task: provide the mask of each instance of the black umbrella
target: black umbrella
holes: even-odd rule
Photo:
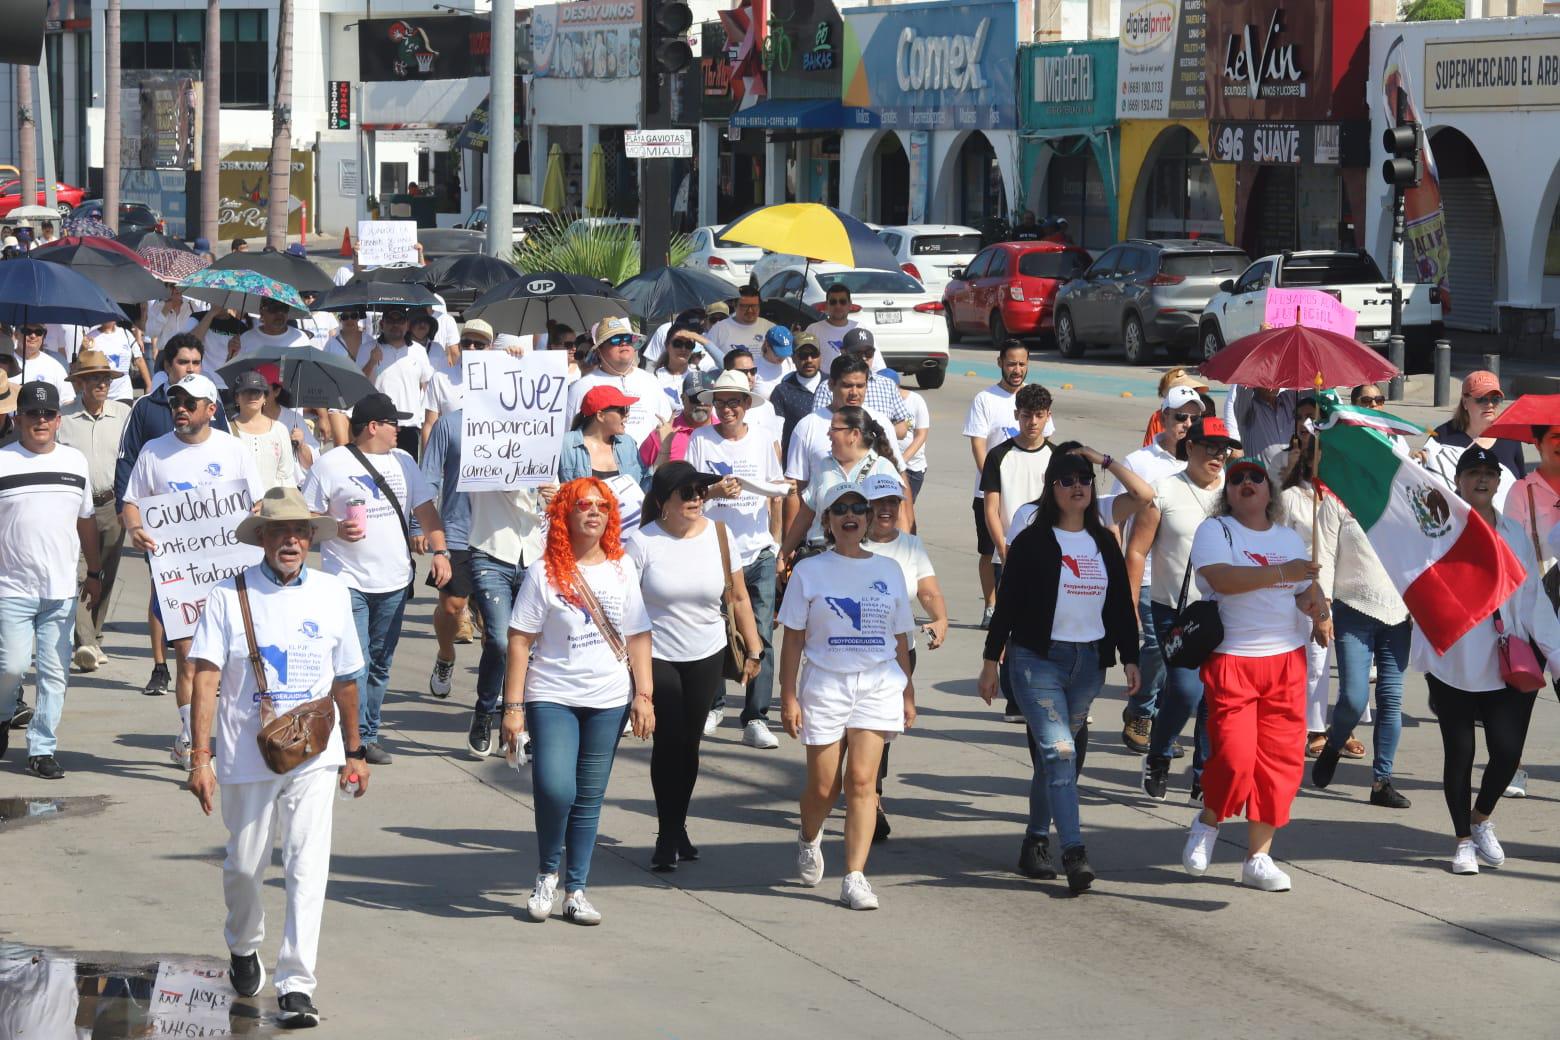
[[[476,299],[463,315],[467,321],[481,316],[498,331],[518,335],[535,335],[547,332],[549,321],[561,322],[579,330],[588,329],[605,317],[628,317],[628,305],[611,287],[595,279],[562,272],[538,272],[525,275],[495,287]]]
[[[522,272],[509,263],[486,254],[451,254],[429,265],[423,282],[443,297],[451,311],[464,311],[478,296],[504,283],[521,277]]]
[[[340,356],[327,353],[312,346],[263,346],[223,366],[218,370],[230,385],[243,372],[269,362],[277,363],[281,370],[282,385],[289,392],[294,407],[349,409],[364,397],[375,392],[374,384],[355,365]]]
[[[25,257],[0,263],[0,323],[13,327],[30,323],[94,326],[110,320],[121,321],[125,319],[120,307],[92,282],[65,265],[41,262]],[[19,358],[21,362],[25,380],[25,361]]]
[[[123,232],[116,239],[136,251],[145,248],[160,248],[192,251],[188,245],[183,241],[149,229]]]
[[[31,254],[34,259],[68,267],[86,278],[115,300],[137,303],[168,298],[168,289],[164,283],[150,273],[139,259],[83,243],[41,247]]]
[[[814,323],[824,317],[821,313],[778,298],[772,298],[761,301],[760,316],[774,324],[788,328],[805,327]],[[726,300],[734,314],[738,298],[733,296]]]
[[[360,310],[382,310],[388,307],[435,307],[439,303],[432,292],[422,285],[370,281],[354,282],[331,290],[317,300],[313,309],[327,311]]]
[[[629,303],[631,311],[651,323],[657,323],[690,308],[702,307],[727,298],[732,292],[732,284],[721,278],[702,270],[680,267],[665,267],[629,278],[616,289]]]
[[[365,269],[355,272],[347,284],[357,285],[367,283],[396,284],[426,284],[425,274],[428,268],[418,265],[395,265]]]
[[[300,293],[308,292],[327,293],[334,287],[333,281],[321,268],[306,258],[280,251],[264,252],[231,253],[212,264],[215,269],[237,269],[253,271],[290,285]]]

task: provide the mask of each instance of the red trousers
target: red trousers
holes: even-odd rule
[[[1244,811],[1248,820],[1283,827],[1289,820],[1291,807],[1302,782],[1306,738],[1305,707],[1306,661],[1303,647],[1283,654],[1257,658],[1214,653],[1200,669],[1208,708],[1208,732],[1212,755],[1203,770],[1204,805],[1221,821]]]

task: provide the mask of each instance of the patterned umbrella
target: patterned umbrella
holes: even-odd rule
[[[89,218],[78,218],[64,221],[62,228],[65,235],[70,236],[92,236],[113,239],[117,236],[113,229],[100,220]]]
[[[147,246],[143,246],[138,251],[146,265],[153,275],[165,282],[179,282],[193,274],[210,266],[210,261],[205,257],[187,250]]]
[[[74,246],[87,246],[101,251],[118,254],[142,264],[142,258],[132,249],[111,237],[106,237],[91,235],[68,235],[34,248],[33,253],[42,254],[50,250],[63,249]]]
[[[260,300],[273,300],[287,304],[295,317],[306,317],[311,313],[296,290],[292,286],[252,271],[237,269],[220,269],[209,267],[195,272],[180,280],[179,285],[184,288],[186,296],[209,303],[214,307],[235,310],[239,315],[259,312]]]

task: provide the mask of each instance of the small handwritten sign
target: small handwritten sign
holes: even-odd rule
[[[467,351],[461,356],[464,386],[460,467],[457,489],[464,492],[509,491],[551,483],[555,478],[563,437],[569,426],[567,382],[566,352],[544,351],[516,357],[502,351]]]
[[[238,542],[235,529],[250,510],[252,502],[248,485],[240,479],[143,498],[138,502],[146,532],[158,546],[150,560],[154,588],[169,641],[192,636],[211,587],[262,559],[261,549]]]
[[[1267,290],[1264,321],[1266,327],[1281,328],[1299,324],[1308,328],[1325,330],[1351,337],[1355,334],[1357,315],[1332,295],[1318,290],[1271,288]]]
[[[357,257],[357,267],[361,269],[396,264],[414,264],[418,262],[416,221],[406,220],[366,220],[358,222]]]

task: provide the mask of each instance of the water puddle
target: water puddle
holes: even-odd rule
[[[80,816],[98,812],[107,806],[108,800],[103,796],[47,798],[28,798],[14,797],[0,798],[0,832],[26,824],[59,817],[63,815]]]
[[[253,998],[238,997],[227,979],[227,964],[217,959],[178,956],[159,959],[110,954],[80,954],[0,942],[0,1036],[105,1040],[146,1037],[197,1037],[266,1036],[281,1032],[275,1021],[275,1002],[268,990]]]

